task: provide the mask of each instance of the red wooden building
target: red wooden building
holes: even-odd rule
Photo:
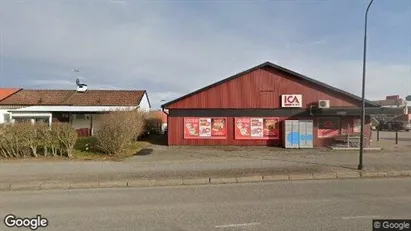
[[[314,147],[323,146],[329,143],[333,136],[344,133],[359,132],[359,126],[361,98],[349,93],[274,64],[267,62],[213,84],[198,90],[162,105],[163,110],[168,109],[168,145],[245,145],[282,146],[286,139],[284,121],[289,120],[303,120],[312,121],[312,142]],[[366,100],[367,113],[371,110],[379,109],[378,105]],[[367,114],[365,130],[366,137],[370,137],[370,120]]]

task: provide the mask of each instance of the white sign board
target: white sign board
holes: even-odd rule
[[[281,96],[281,106],[284,107],[300,108],[303,106],[302,101],[302,95],[300,94],[286,94]]]
[[[361,132],[361,119],[354,119],[353,127],[353,131],[354,133],[358,133]]]

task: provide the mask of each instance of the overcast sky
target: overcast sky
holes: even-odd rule
[[[82,81],[88,84],[90,89],[146,89],[154,107],[159,107],[161,99],[168,101],[266,61],[272,62],[358,95],[361,95],[361,86],[364,12],[368,1],[360,0],[345,0],[235,1],[203,1],[197,0],[177,1],[171,0],[161,1],[16,1],[0,0],[0,87],[47,88],[74,89],[77,76],[72,70],[79,69]],[[366,96],[371,99],[379,99],[392,94],[399,94],[404,97],[411,93],[411,0],[375,0],[369,14],[367,81]]]

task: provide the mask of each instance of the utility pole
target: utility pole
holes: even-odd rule
[[[365,17],[364,38],[363,59],[363,63],[362,84],[362,92],[361,113],[361,127],[360,142],[360,146],[359,161],[358,170],[362,170],[363,168],[363,162],[364,142],[364,135],[365,115],[365,89],[366,69],[366,55],[367,35],[367,26],[368,12],[370,7],[374,0],[371,0],[369,3],[365,13]]]

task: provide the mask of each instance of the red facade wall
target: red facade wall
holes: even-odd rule
[[[274,140],[234,140],[234,117],[227,117],[227,139],[184,139],[184,129],[183,117],[168,117],[168,127],[169,131],[168,136],[168,145],[215,145],[250,146],[281,146],[283,143],[283,137],[282,124],[279,126],[280,130],[280,139]],[[314,124],[314,146],[317,147],[326,146],[332,142],[333,138],[318,138],[318,129],[317,118],[307,117],[290,118],[286,117],[280,117],[281,121],[289,119],[308,120],[313,120]],[[349,131],[352,132],[353,130],[353,122],[356,117],[351,116],[347,116],[342,118],[340,123],[341,125],[341,134],[348,132],[347,128],[347,124],[351,125]],[[371,121],[367,120],[365,128],[365,134],[369,141],[371,137],[371,131],[369,123]]]
[[[280,96],[284,94],[303,94],[303,107],[306,108],[322,99],[329,99],[331,107],[346,107],[359,106],[359,102],[337,94],[319,86],[316,86],[309,82],[300,80],[293,76],[269,67],[256,70],[235,79],[198,93],[168,106],[167,109],[188,108],[281,108]]]
[[[239,77],[187,97],[167,106],[170,111],[181,109],[270,109],[281,108],[281,95],[286,94],[302,94],[303,99],[303,108],[308,108],[312,105],[323,99],[330,100],[331,107],[360,107],[360,102],[356,100],[301,79],[271,67],[265,67],[245,74]],[[176,117],[168,116],[168,145],[228,145],[281,146],[283,133],[284,132],[280,131],[280,139],[276,140],[234,140],[234,117],[227,117],[228,138],[223,140],[211,139],[184,139],[184,132],[183,117]],[[281,117],[282,120],[291,119],[309,119],[314,120],[314,146],[325,146],[333,138],[317,138],[317,119],[312,117],[304,118],[295,118]],[[342,127],[345,123],[350,123],[352,128],[354,117],[346,117],[341,120]],[[366,128],[366,134],[370,133],[370,128],[368,124]]]

